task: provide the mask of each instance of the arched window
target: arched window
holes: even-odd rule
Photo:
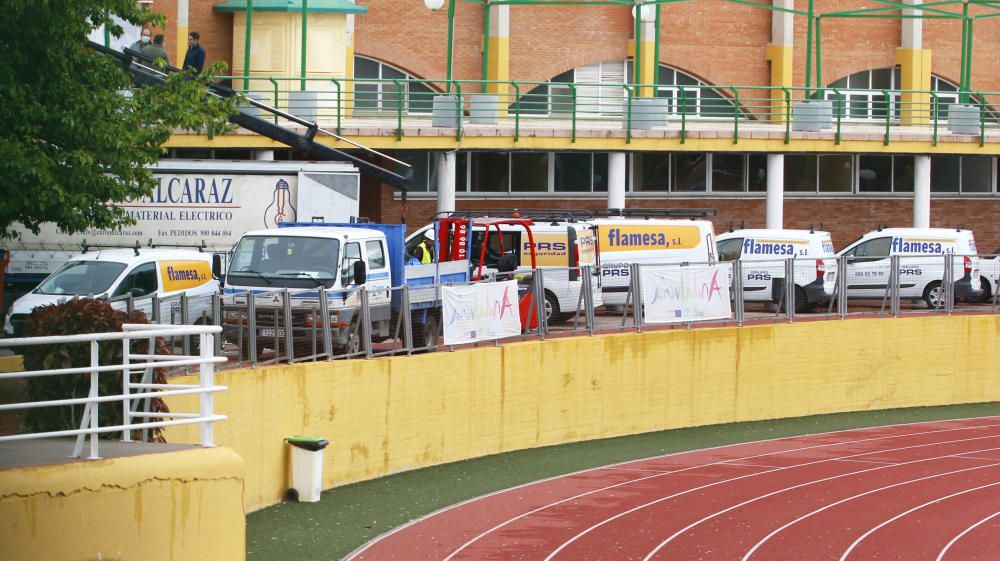
[[[852,121],[885,120],[889,111],[890,120],[899,121],[902,109],[911,109],[927,115],[927,107],[902,108],[899,91],[901,82],[899,67],[861,71],[839,79],[833,82],[824,90],[812,96],[834,101],[835,111],[839,111],[842,119]],[[949,105],[959,103],[958,86],[936,76],[932,76],[931,90],[936,94],[930,100],[939,121],[947,121],[947,109]]]
[[[354,110],[355,115],[373,114],[398,111],[400,102],[403,104],[403,112],[407,114],[430,114],[432,110],[432,100],[435,93],[428,83],[408,81],[418,79],[401,70],[376,60],[355,55]],[[400,80],[398,86],[389,80]],[[374,80],[366,83],[366,79]]]
[[[624,86],[633,82],[633,67],[631,61],[606,61],[576,68],[555,76],[545,84],[538,85],[510,106],[511,111],[520,110],[521,114],[548,116],[571,115],[575,109],[577,116],[607,117],[623,115],[626,110],[627,93]],[[666,107],[668,115],[680,115],[683,110],[688,116],[703,117],[732,117],[735,106],[729,99],[711,86],[684,72],[664,65],[660,65],[656,97],[669,99]]]

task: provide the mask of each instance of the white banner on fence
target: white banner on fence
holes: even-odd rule
[[[517,281],[489,283],[482,283],[466,286],[444,286],[442,291],[443,303],[443,326],[444,344],[451,345],[498,339],[518,335],[522,331],[519,313]]]
[[[728,274],[725,267],[720,265],[707,266],[675,267],[641,267],[642,299],[644,306],[645,323],[670,323],[714,319],[726,319],[731,317],[731,311]]]

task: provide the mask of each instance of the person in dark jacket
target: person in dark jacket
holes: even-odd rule
[[[199,74],[203,71],[206,55],[205,51],[200,45],[200,34],[197,32],[189,32],[188,41],[189,46],[184,59],[183,65],[183,69],[192,68]]]
[[[169,65],[169,57],[164,47],[164,35],[158,33],[154,38],[152,44],[145,47],[140,53],[154,61],[161,58]]]

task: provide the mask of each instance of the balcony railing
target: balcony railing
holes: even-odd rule
[[[1000,99],[1000,92],[963,92],[919,90],[871,90],[789,87],[584,83],[521,81],[327,78],[252,77],[242,93],[287,112],[336,128],[339,135],[347,127],[394,125],[397,140],[413,129],[431,127],[435,116],[449,119],[457,140],[463,138],[463,130],[483,123],[508,130],[516,143],[526,128],[553,127],[576,143],[580,131],[609,128],[622,131],[628,142],[635,131],[666,128],[685,142],[690,133],[709,127],[730,136],[736,145],[753,131],[766,131],[790,144],[796,130],[816,130],[829,134],[839,145],[846,131],[862,129],[889,144],[899,132],[923,134],[936,145],[943,136],[951,133],[950,124],[959,123],[963,135],[976,137],[983,146],[989,133],[998,129],[998,112],[990,102]],[[435,98],[451,95],[455,100],[435,108]],[[217,76],[241,87],[242,76]],[[953,106],[963,106],[961,116],[952,111]]]

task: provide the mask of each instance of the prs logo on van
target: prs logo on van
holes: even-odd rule
[[[562,252],[566,251],[568,245],[564,242],[536,242],[535,247],[536,251],[541,252],[545,251]],[[526,252],[530,252],[530,243],[525,242],[523,250]]]
[[[919,241],[912,241],[897,237],[893,237],[891,244],[893,253],[911,253],[934,254],[943,254],[944,252],[941,242]]]
[[[194,269],[177,269],[167,266],[167,276],[170,281],[196,281],[203,280],[198,271]]]

